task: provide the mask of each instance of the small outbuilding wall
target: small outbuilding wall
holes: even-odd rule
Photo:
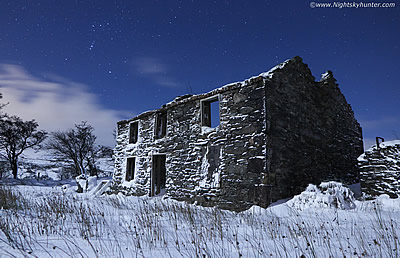
[[[374,197],[383,194],[387,194],[392,198],[398,198],[400,195],[400,140],[393,141],[383,142],[378,145],[374,145],[358,158],[360,169],[360,176],[361,190],[369,196]]]

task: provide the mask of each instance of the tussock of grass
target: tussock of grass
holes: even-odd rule
[[[26,201],[20,193],[12,190],[9,186],[4,185],[0,185],[0,209],[14,210],[21,209],[26,203]]]

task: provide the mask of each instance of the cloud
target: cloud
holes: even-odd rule
[[[160,60],[156,58],[148,57],[142,57],[134,60],[133,64],[135,71],[142,76],[151,79],[155,83],[161,86],[173,88],[179,86],[175,79],[168,75],[169,70],[167,65]]]
[[[100,105],[97,96],[87,91],[85,85],[69,81],[69,80],[54,76],[50,79],[45,79],[33,76],[26,71],[22,66],[7,64],[0,64],[0,91],[3,96],[2,103],[9,103],[4,109],[5,112],[13,115],[17,115],[26,120],[34,119],[39,123],[39,127],[49,132],[68,129],[83,121],[88,121],[95,129],[95,133],[98,138],[98,143],[111,146],[115,143],[112,134],[116,122],[124,117],[125,112],[108,109]]]

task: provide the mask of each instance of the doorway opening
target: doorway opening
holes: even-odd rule
[[[160,154],[156,155],[153,155],[152,170],[151,185],[151,189],[150,196],[153,196],[158,195],[163,192],[165,188],[166,178],[166,164],[165,166],[166,159],[166,155]]]

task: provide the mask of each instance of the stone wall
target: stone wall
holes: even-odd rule
[[[296,57],[264,73],[243,82],[230,84],[205,94],[181,96],[157,110],[144,113],[130,120],[126,120],[118,122],[115,170],[111,192],[122,192],[128,195],[149,195],[151,187],[152,155],[159,153],[166,154],[166,197],[192,202],[206,206],[217,206],[225,209],[242,210],[256,204],[265,207],[275,200],[290,196],[301,191],[310,183],[318,184],[322,180],[334,179],[345,182],[352,182],[358,180],[356,159],[362,150],[361,128],[355,119],[352,110],[341,93],[331,73],[327,73],[320,82],[316,82],[310,71],[300,58]],[[202,126],[202,101],[219,98],[220,124],[217,128]],[[167,112],[167,135],[160,139],[155,139],[154,134],[156,117],[158,112]],[[129,182],[125,180],[126,162],[129,157],[136,157],[136,167],[134,179]],[[137,143],[129,144],[129,124],[136,121],[139,123],[139,137]]]
[[[169,136],[168,140],[174,144],[168,152],[170,163],[168,167],[170,181],[167,187],[167,195],[179,200],[195,201],[199,204],[210,206],[216,205],[224,208],[235,209],[239,207],[247,207],[253,204],[252,196],[248,193],[253,190],[255,183],[260,181],[260,176],[265,162],[261,162],[261,166],[254,169],[250,166],[255,158],[261,156],[265,147],[263,132],[263,93],[263,85],[261,79],[249,81],[246,85],[235,84],[225,89],[220,89],[204,95],[195,100],[188,100],[184,103],[177,105],[167,106],[170,122],[168,126]],[[220,125],[216,128],[201,127],[200,100],[219,94],[220,116]]]
[[[152,111],[130,120],[118,122],[117,145],[115,151],[115,170],[112,187],[112,192],[122,192],[128,195],[141,195],[150,194],[150,185],[152,158],[153,154],[166,153],[167,180],[166,185],[166,197],[197,203],[206,206],[217,206],[228,209],[241,210],[249,207],[258,202],[256,194],[265,166],[265,137],[264,86],[262,77],[258,77],[244,83],[232,84],[205,94],[188,97],[183,99],[179,98],[172,102],[167,104],[157,111]],[[201,101],[215,96],[219,98],[220,124],[216,129],[201,125]],[[167,136],[158,140],[154,138],[154,129],[156,113],[161,111],[167,111]],[[125,182],[126,162],[127,157],[136,157],[136,167],[134,180]],[[139,135],[138,142],[134,144],[129,144],[129,123],[139,121]]]
[[[324,73],[320,81],[316,82],[309,69],[298,56],[288,62],[281,68],[275,69],[266,81],[266,85],[268,128],[267,135],[268,163],[268,173],[267,182],[272,186],[271,193],[273,201],[300,193],[309,183],[318,184],[324,180],[334,180],[346,183],[353,183],[358,181],[357,157],[363,152],[363,146],[361,128],[355,118],[351,108],[340,91],[331,72]]]
[[[384,142],[379,145],[379,148],[375,145],[368,150],[358,158],[360,170],[360,175],[361,191],[371,196],[377,196],[381,194],[387,194],[392,198],[396,198],[400,196],[400,140],[394,141]]]
[[[121,192],[126,195],[143,195],[148,194],[148,190],[150,189],[151,163],[152,153],[157,150],[151,147],[154,137],[154,128],[155,112],[148,112],[135,119],[118,123],[117,128],[117,143],[114,151],[115,163],[112,186],[111,185],[112,192]],[[136,162],[134,180],[128,182],[125,179],[127,158],[135,156]],[[130,122],[135,122],[136,120],[139,124],[138,131],[139,138],[136,144],[129,144],[129,126]]]

